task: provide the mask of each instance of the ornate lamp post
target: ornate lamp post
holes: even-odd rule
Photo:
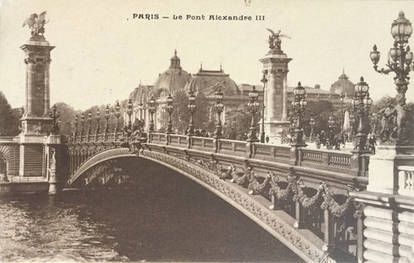
[[[81,115],[81,128],[80,135],[82,141],[82,137],[84,133],[85,121],[85,116],[83,112]]]
[[[332,149],[334,143],[335,131],[336,127],[336,123],[335,118],[332,113],[331,113],[329,117],[328,118],[328,123],[327,121],[328,127],[328,135],[327,133],[328,138],[327,145],[327,149]]]
[[[110,108],[108,104],[105,109],[105,115],[104,113],[105,121],[105,136],[109,131],[109,126],[110,112]]]
[[[341,107],[340,110],[341,114],[340,119],[340,130],[341,134],[343,132],[344,120],[345,110],[344,108],[345,94],[343,91],[340,96],[341,105],[339,106]]]
[[[250,100],[247,106],[248,106],[248,109],[252,115],[251,120],[251,124],[249,130],[250,131],[249,134],[247,141],[250,142],[257,142],[258,140],[257,136],[256,135],[256,128],[257,124],[256,123],[255,116],[257,112],[259,109],[260,105],[258,101],[258,93],[255,88],[255,86],[253,86],[253,89],[250,93],[249,91],[249,96]]]
[[[149,132],[154,132],[154,116],[153,116],[156,110],[156,102],[153,95],[152,94],[148,102],[147,103],[148,108],[150,115]]]
[[[168,121],[167,130],[167,134],[169,134],[173,133],[172,128],[172,115],[174,108],[173,103],[174,101],[171,95],[170,93],[166,99],[167,104],[166,106],[166,110],[168,114]]]
[[[87,119],[88,126],[87,131],[87,140],[89,141],[90,136],[92,128],[91,125],[92,127],[91,123],[92,125],[92,115],[90,111],[87,116],[88,116]]]
[[[195,102],[196,98],[194,93],[192,89],[190,89],[189,94],[189,103],[187,107],[190,112],[190,119],[188,129],[188,134],[189,136],[193,136],[194,134],[194,113],[196,109],[196,105]]]
[[[115,106],[114,108],[114,112],[116,119],[116,124],[114,134],[114,139],[116,139],[119,128],[119,119],[121,115],[120,110],[121,107],[120,106],[119,101],[117,101]]]
[[[50,112],[49,113],[49,114],[52,119],[52,126],[51,133],[53,134],[57,134],[59,132],[58,119],[60,115],[55,104],[52,107]]]
[[[222,131],[221,114],[224,108],[224,106],[222,102],[223,96],[223,94],[220,87],[216,90],[216,91],[214,95],[216,100],[215,108],[217,113],[217,121],[215,133],[215,138],[217,139],[221,137],[222,135]]]
[[[412,33],[412,26],[410,21],[405,18],[404,12],[400,11],[397,20],[394,20],[391,26],[391,34],[394,39],[394,46],[389,50],[388,57],[388,61],[385,68],[378,69],[378,64],[380,57],[380,53],[377,49],[377,45],[374,45],[373,49],[370,53],[370,57],[375,71],[384,74],[388,74],[391,72],[395,73],[394,82],[396,86],[397,93],[396,97],[397,103],[396,109],[397,113],[397,132],[398,136],[397,140],[397,144],[404,144],[408,139],[402,132],[404,125],[402,122],[406,113],[405,104],[406,106],[406,100],[405,96],[409,82],[409,73],[414,70],[413,57],[413,53],[408,45],[408,41]]]
[[[262,110],[261,129],[260,141],[261,143],[265,143],[265,138],[264,123],[265,105],[265,92],[267,80],[266,78],[266,74],[264,73],[261,81],[263,84],[263,101]]]
[[[372,100],[369,96],[369,88],[368,84],[364,81],[363,77],[361,77],[355,88],[355,92],[352,104],[354,112],[358,115],[358,120],[357,132],[355,141],[354,146],[354,153],[362,153],[369,152],[369,148],[367,142],[367,135],[369,130],[368,123],[368,118],[370,106],[372,105]]]
[[[131,99],[129,99],[127,105],[127,112],[126,110],[128,117],[128,128],[131,129],[132,125],[131,117],[133,112],[133,104]]]
[[[304,111],[307,104],[305,97],[306,93],[305,88],[301,86],[301,82],[299,82],[297,87],[295,87],[294,92],[294,100],[292,101],[294,120],[294,132],[291,144],[292,147],[302,147],[306,146],[306,145],[303,140],[303,136],[302,117]]]
[[[97,125],[95,133],[96,140],[97,139],[100,132],[101,118],[101,113],[99,109],[97,109],[96,112],[96,121]]]
[[[312,114],[310,117],[309,123],[311,131],[310,129],[310,141],[313,142],[314,140],[314,128],[316,124],[316,122]]]
[[[75,115],[74,119],[74,123],[73,125],[74,129],[73,136],[73,141],[76,141],[78,133],[78,117],[79,119],[78,115]]]

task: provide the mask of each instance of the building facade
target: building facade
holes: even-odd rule
[[[170,64],[166,71],[159,74],[153,85],[145,85],[141,83],[131,92],[129,97],[132,101],[134,105],[132,120],[144,120],[145,128],[149,128],[149,113],[147,104],[152,95],[157,103],[156,111],[154,115],[154,122],[155,130],[162,129],[161,117],[166,104],[166,99],[170,93],[173,97],[178,92],[184,92],[188,94],[190,90],[197,94],[202,93],[205,97],[208,103],[208,119],[215,122],[214,106],[216,102],[214,94],[219,88],[223,93],[223,100],[224,108],[221,121],[225,125],[235,126],[235,117],[239,115],[248,113],[246,106],[249,100],[248,94],[252,91],[254,86],[259,95],[259,101],[263,106],[263,98],[268,98],[264,100],[265,109],[270,108],[277,113],[277,116],[273,114],[273,119],[277,117],[276,123],[282,122],[286,126],[290,124],[285,120],[289,110],[289,106],[294,96],[293,91],[295,87],[286,85],[286,81],[283,77],[281,86],[275,82],[279,78],[275,77],[274,83],[279,88],[275,91],[275,95],[279,96],[279,103],[269,97],[270,91],[276,89],[268,84],[264,89],[262,84],[253,85],[244,83],[238,84],[223,70],[222,66],[217,70],[207,70],[202,67],[194,74],[189,73],[181,67],[181,61],[177,54],[174,50],[174,55],[170,60]],[[330,91],[323,89],[317,83],[314,87],[304,86],[306,90],[306,100],[312,102],[323,101],[330,101],[334,105],[340,105],[341,101],[341,94],[345,93],[347,98],[351,99],[353,95],[354,84],[350,82],[347,76],[343,73],[336,82],[332,84]],[[265,122],[269,123],[268,118],[269,111],[267,109],[265,113]],[[267,134],[272,134],[272,130],[267,129]],[[271,74],[266,70],[268,80]],[[278,74],[275,70],[274,74]],[[273,131],[273,135],[277,132]],[[279,94],[286,94],[282,96]]]

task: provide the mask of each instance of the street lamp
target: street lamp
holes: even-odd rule
[[[368,84],[364,80],[362,76],[359,83],[355,87],[355,92],[354,97],[352,101],[353,110],[358,116],[358,120],[357,132],[354,145],[354,152],[361,153],[366,152],[364,151],[369,151],[369,147],[367,143],[367,136],[369,128],[367,124],[370,106],[371,106],[373,101],[369,96],[369,88]]]
[[[328,127],[327,149],[332,149],[334,143],[335,131],[336,127],[336,123],[334,115],[331,113],[328,118],[328,123],[327,121]]]
[[[306,99],[305,101],[306,92],[305,88],[301,86],[301,82],[298,82],[298,86],[294,88],[294,98],[292,102],[293,110],[293,115],[295,120],[293,137],[291,142],[291,146],[294,147],[302,147],[306,146],[306,145],[303,140],[303,136],[302,117],[304,111],[307,104]]]
[[[82,141],[82,137],[84,133],[85,121],[85,116],[83,112],[81,115],[81,130],[80,135]]]
[[[110,107],[108,104],[105,109],[105,115],[104,113],[105,121],[105,136],[109,131],[109,127],[110,111]]]
[[[249,130],[249,135],[247,141],[250,142],[257,142],[258,140],[257,136],[256,135],[256,128],[257,124],[256,123],[255,116],[257,112],[259,109],[260,105],[258,101],[258,93],[255,88],[255,86],[253,86],[253,88],[251,92],[248,93],[250,101],[248,103],[248,109],[252,115],[251,118],[251,124]]]
[[[154,132],[154,116],[153,116],[156,110],[156,103],[153,95],[152,94],[148,102],[147,103],[148,108],[150,115],[149,132]]]
[[[96,112],[96,120],[97,126],[95,134],[96,134],[96,138],[97,138],[100,132],[101,115],[101,113],[99,109],[97,109]]]
[[[119,129],[119,119],[121,115],[120,110],[121,107],[120,106],[119,101],[117,101],[115,106],[114,108],[114,112],[116,119],[116,123],[114,135],[114,139],[116,140],[118,131]]]
[[[91,129],[92,115],[90,111],[87,116],[88,116],[87,119],[88,124],[87,133],[87,139],[89,142],[89,138],[91,133]]]
[[[74,120],[74,126],[73,124],[74,128],[73,137],[73,141],[77,141],[76,140],[78,133],[78,117],[79,119],[78,115],[75,115]]]
[[[345,94],[343,91],[340,96],[340,102],[341,100],[340,109],[341,114],[340,119],[340,129],[341,133],[343,132],[344,120],[345,110],[344,108]]]
[[[370,53],[370,59],[374,65],[373,67],[375,71],[384,74],[388,74],[392,71],[395,75],[394,80],[397,92],[396,98],[397,104],[396,108],[397,114],[397,131],[399,143],[403,143],[407,138],[403,138],[402,130],[405,125],[401,122],[405,119],[406,110],[405,108],[406,100],[405,96],[409,82],[409,73],[414,70],[413,57],[413,53],[408,45],[408,40],[412,33],[412,26],[410,21],[405,18],[404,12],[400,11],[397,20],[394,20],[391,26],[391,34],[394,39],[394,46],[389,50],[388,57],[388,61],[385,68],[378,69],[378,64],[380,57],[380,53],[377,49],[377,45],[373,45],[373,49]]]
[[[260,137],[260,141],[261,143],[265,143],[265,138],[264,123],[265,105],[265,92],[267,80],[266,77],[266,72],[265,72],[262,77],[261,81],[263,84],[263,98],[262,113],[261,128],[262,128]]]
[[[313,142],[314,140],[314,128],[316,124],[316,122],[312,114],[310,117],[309,123],[311,131],[310,129],[310,141]]]
[[[127,105],[127,112],[126,110],[128,117],[128,128],[131,129],[132,125],[131,117],[133,112],[133,104],[131,99],[129,99]]]
[[[214,96],[216,100],[215,108],[217,113],[217,121],[215,133],[215,138],[217,139],[221,137],[222,135],[222,131],[221,114],[224,108],[224,106],[222,102],[223,96],[223,94],[220,87],[219,86],[214,95]]]
[[[173,104],[174,101],[171,95],[170,93],[166,99],[167,104],[166,106],[166,110],[169,116],[168,118],[167,133],[168,134],[169,134],[173,133],[172,128],[172,115],[174,107]]]
[[[190,89],[189,94],[189,103],[187,107],[190,112],[190,119],[188,129],[188,134],[189,136],[193,136],[194,134],[194,121],[193,116],[196,109],[196,105],[195,102],[196,98],[194,93],[192,89]]]

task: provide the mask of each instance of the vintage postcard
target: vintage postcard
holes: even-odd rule
[[[414,1],[395,1],[179,0],[0,0],[0,262],[414,262],[414,88],[412,82],[414,67],[412,45],[413,39]]]

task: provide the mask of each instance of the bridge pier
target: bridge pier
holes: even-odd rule
[[[45,138],[45,143],[46,165],[47,163],[46,171],[47,175],[46,177],[49,184],[48,193],[49,195],[53,195],[58,193],[61,189],[61,179],[64,174],[63,151],[61,148],[61,135],[50,135]]]

